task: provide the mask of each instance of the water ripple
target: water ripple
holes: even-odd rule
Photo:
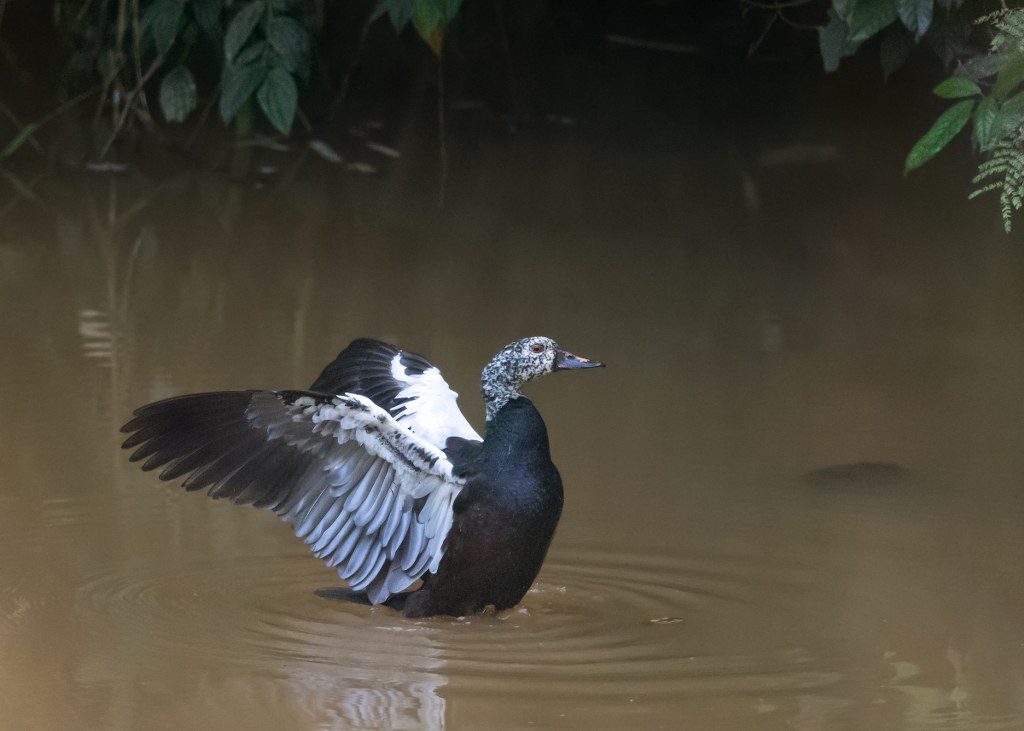
[[[731,642],[718,649],[703,636],[704,617],[728,611],[754,613],[766,582],[777,582],[780,593],[791,579],[752,563],[750,557],[673,557],[578,550],[556,554],[520,607],[480,617],[409,620],[384,607],[370,608],[323,600],[311,592],[324,583],[320,565],[303,555],[252,557],[225,565],[217,560],[174,564],[139,560],[83,578],[76,596],[79,612],[105,614],[122,632],[143,634],[150,647],[201,648],[203,653],[250,666],[274,659],[314,667],[341,667],[368,680],[381,675],[409,679],[410,673],[430,673],[475,691],[498,693],[525,691],[589,697],[643,693],[646,698],[693,694],[750,693],[823,687],[841,680],[841,674],[821,669],[809,653],[780,647],[761,653]]]

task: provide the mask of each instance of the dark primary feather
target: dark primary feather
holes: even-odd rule
[[[190,491],[211,488],[211,497],[230,499],[237,504],[252,504],[273,509],[285,502],[295,486],[295,479],[312,464],[316,454],[268,440],[266,433],[253,429],[246,415],[256,391],[239,391],[198,394],[175,397],[141,407],[135,413],[135,417],[122,427],[122,431],[131,434],[123,443],[124,448],[137,447],[129,459],[134,462],[145,459],[142,469],[148,471],[161,467],[160,480],[169,481],[190,473],[183,487]],[[289,400],[282,394],[282,405]]]
[[[394,379],[392,372],[392,362],[395,356],[401,354],[401,363],[408,375],[418,375],[435,366],[420,355],[401,350],[387,343],[367,338],[361,338],[354,341],[339,354],[336,359],[326,366],[310,388],[311,391],[328,394],[355,393],[365,396],[382,408],[392,413],[409,399],[398,398],[398,393],[408,385]]]
[[[363,338],[354,341],[326,366],[311,388],[315,392],[329,394],[355,393],[367,397],[413,432],[437,447],[443,448],[447,439],[452,436],[481,439],[459,410],[456,393],[451,390],[436,367],[423,357],[376,340]]]

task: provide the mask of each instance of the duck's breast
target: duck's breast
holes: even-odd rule
[[[455,517],[447,539],[445,553],[437,573],[426,578],[425,590],[419,598],[423,614],[461,614],[477,612],[492,604],[497,610],[513,606],[521,600],[537,576],[558,523],[563,503],[562,483],[558,472],[551,460],[543,423],[532,404],[523,398],[508,403],[521,402],[510,410],[508,404],[490,425],[483,444],[474,447],[451,440],[448,454],[456,461],[455,471],[466,475],[468,480],[455,504]]]

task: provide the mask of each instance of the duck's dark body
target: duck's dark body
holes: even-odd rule
[[[558,470],[551,461],[546,426],[531,401],[522,396],[507,403],[489,424],[483,443],[451,438],[446,452],[453,463],[456,474],[469,480],[455,503],[455,517],[437,573],[425,576],[423,587],[391,603],[408,616],[452,615],[457,616],[476,613],[489,606],[501,610],[518,604],[539,572],[559,519],[563,502],[563,489]]]

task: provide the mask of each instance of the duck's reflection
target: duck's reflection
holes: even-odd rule
[[[435,681],[414,682],[402,687],[376,688],[349,688],[343,691],[335,709],[339,720],[347,727],[375,729],[423,729],[436,730],[445,728],[445,699],[438,694],[439,686]]]

